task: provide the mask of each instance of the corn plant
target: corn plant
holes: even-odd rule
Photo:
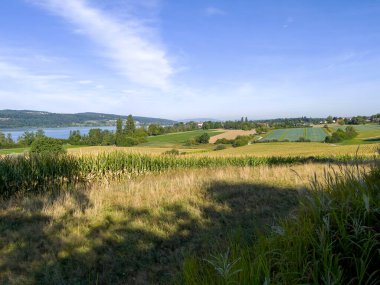
[[[253,167],[261,165],[279,165],[311,162],[320,162],[347,163],[356,159],[360,159],[349,156],[344,156],[331,158],[327,157],[255,157],[248,156],[244,157],[207,157],[173,156],[164,155],[158,156],[153,156],[138,154],[133,154],[122,152],[113,152],[111,153],[106,153],[95,156],[81,156],[79,157],[67,155],[51,156],[47,155],[34,155],[6,156],[0,157],[0,196],[6,197],[18,193],[30,193],[68,188],[73,187],[80,183],[106,179],[109,180],[119,180],[144,174],[153,172],[157,173],[169,170],[176,169],[219,167],[225,167],[229,166],[240,167]]]

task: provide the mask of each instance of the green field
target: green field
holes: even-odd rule
[[[305,137],[303,138],[308,139],[311,141],[324,141],[324,140],[327,135],[326,131],[324,129],[320,128],[292,128],[288,129],[279,129],[271,131],[265,138],[264,136],[264,140],[276,140],[280,141],[284,140],[295,141],[299,140],[300,137]]]
[[[143,146],[173,146],[182,144],[189,140],[196,138],[196,137],[201,135],[206,132],[207,133],[211,136],[214,136],[223,133],[222,131],[208,130],[207,131],[203,130],[195,130],[197,131],[180,132],[148,137],[148,142],[140,145]]]
[[[380,141],[380,125],[370,124],[366,124],[368,125],[352,125],[358,133],[358,135],[356,138],[342,142],[342,144],[362,144],[375,143],[379,143]],[[343,125],[345,126],[335,126],[333,129],[335,130],[340,129],[344,130],[347,126],[348,125]]]
[[[0,155],[13,154],[17,154],[27,152],[29,149],[29,147],[22,147],[20,148],[2,149],[0,149]],[[67,149],[79,149],[88,148],[88,146],[84,146],[78,145],[77,146],[73,145],[64,145],[64,148]]]
[[[0,149],[0,155],[11,154],[18,153],[22,153],[28,150],[28,148],[15,148],[11,149]]]

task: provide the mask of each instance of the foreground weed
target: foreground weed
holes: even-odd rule
[[[211,256],[211,259],[205,259],[205,261],[212,265],[221,280],[221,284],[226,285],[232,284],[236,284],[238,282],[234,280],[234,278],[238,273],[242,271],[241,269],[235,269],[235,268],[237,264],[240,260],[240,258],[235,259],[230,261],[229,250],[224,254],[214,255]]]

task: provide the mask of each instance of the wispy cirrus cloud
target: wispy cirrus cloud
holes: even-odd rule
[[[28,83],[32,84],[36,86],[45,86],[51,82],[65,80],[70,78],[70,76],[65,74],[54,74],[48,73],[50,74],[39,72],[33,72],[22,66],[16,64],[5,59],[0,57],[0,79],[15,80],[22,84],[24,83]]]
[[[174,69],[171,64],[167,54],[161,43],[156,39],[151,39],[152,30],[145,26],[138,20],[130,16],[123,19],[119,19],[90,4],[90,2],[85,0],[29,0],[32,2],[46,9],[63,18],[73,26],[73,30],[84,35],[97,44],[101,49],[101,54],[110,61],[111,66],[117,69],[119,73],[126,77],[130,82],[139,84],[143,86],[164,89],[170,85],[170,77],[174,74]]]

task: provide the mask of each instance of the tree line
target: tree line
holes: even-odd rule
[[[68,140],[57,140],[63,144],[67,143],[73,145],[91,145],[89,146],[101,145],[132,146],[147,142],[147,137],[161,135],[169,133],[192,131],[200,129],[206,130],[213,129],[233,129],[250,130],[255,129],[257,134],[265,133],[272,129],[283,128],[304,127],[311,126],[311,124],[330,123],[337,123],[343,125],[354,125],[363,124],[368,122],[375,123],[380,123],[380,114],[376,114],[368,117],[364,116],[358,116],[350,118],[344,118],[329,116],[326,118],[307,118],[307,117],[284,119],[277,119],[256,121],[248,120],[248,117],[243,117],[239,120],[231,121],[207,121],[200,124],[196,122],[189,122],[185,123],[181,122],[166,126],[158,124],[151,124],[147,127],[143,127],[137,128],[135,121],[132,115],[127,116],[125,123],[120,117],[116,122],[116,131],[103,130],[98,128],[90,129],[88,134],[81,134],[80,131],[71,131]],[[34,132],[27,131],[22,134],[17,142],[12,139],[11,135],[0,132],[0,148],[30,147],[35,140],[46,136],[42,130]],[[335,141],[344,136],[340,131],[330,138]],[[195,139],[194,143],[197,143]]]
[[[129,115],[124,125],[121,119],[117,119],[116,126],[116,132],[111,132],[113,131],[98,129],[100,128],[91,129],[87,135],[81,135],[79,131],[71,131],[67,143],[74,145],[92,145],[90,146],[100,145],[133,146],[142,143],[147,142],[147,138],[148,134],[144,128],[136,128],[135,122],[132,115]]]

